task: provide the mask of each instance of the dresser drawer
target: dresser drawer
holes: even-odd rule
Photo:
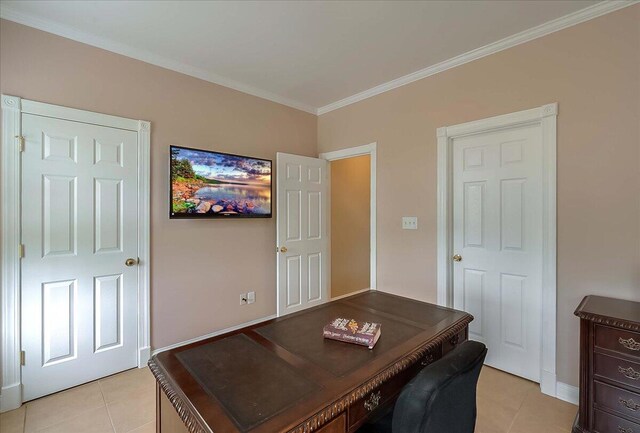
[[[594,354],[594,370],[595,374],[604,378],[620,382],[640,390],[640,363],[633,362],[610,356],[598,353]]]
[[[640,425],[627,420],[599,410],[594,410],[594,433],[640,433]]]
[[[615,351],[640,358],[640,334],[633,332],[620,329],[612,328],[606,326],[596,325],[595,328],[595,345],[598,347]]]
[[[625,415],[634,419],[635,420],[640,421],[640,394],[627,391],[596,381],[595,382],[594,390],[595,389],[594,401],[599,407],[606,408]]]

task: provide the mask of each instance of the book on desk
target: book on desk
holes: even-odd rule
[[[340,316],[324,326],[323,331],[324,338],[365,346],[372,350],[381,335],[381,324],[370,322],[359,322],[353,319],[342,318]]]

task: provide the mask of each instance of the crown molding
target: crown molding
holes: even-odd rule
[[[640,0],[606,0],[604,1],[556,19],[473,50],[418,71],[390,81],[317,109],[317,114],[321,115],[369,98],[416,81],[481,58],[533,40],[555,32],[638,3]]]
[[[175,61],[159,55],[105,38],[87,33],[69,26],[61,25],[50,20],[36,17],[16,11],[12,6],[2,3],[0,7],[0,18],[11,21],[106,50],[229,88],[244,93],[287,106],[319,116],[405,85],[521,44],[638,3],[640,0],[605,0],[599,3],[481,47],[428,67],[382,84],[319,108],[250,86],[187,64]]]
[[[10,5],[2,3],[0,7],[0,18],[21,24],[109,51],[164,68],[181,73],[238,91],[313,114],[317,114],[316,108],[311,106],[276,94],[256,88],[184,63],[178,62],[146,50],[140,49],[105,38],[84,32],[70,26],[62,25],[54,22],[17,11]]]

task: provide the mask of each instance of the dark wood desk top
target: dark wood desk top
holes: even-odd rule
[[[466,313],[380,292],[370,291],[171,350],[157,354],[150,360],[149,365],[161,388],[191,432],[235,433],[240,432],[264,433],[313,431],[343,413],[349,404],[414,364],[432,348],[458,335],[473,318]],[[322,327],[337,316],[381,323],[382,335],[374,349],[323,339]]]
[[[585,297],[576,310],[574,314],[580,318],[607,325],[640,332],[640,302],[636,302],[606,297],[590,295]]]

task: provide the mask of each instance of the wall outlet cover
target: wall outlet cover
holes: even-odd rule
[[[418,218],[416,217],[412,217],[404,216],[406,217],[402,217],[402,228],[406,230],[406,229],[411,230],[417,230],[418,226]]]

